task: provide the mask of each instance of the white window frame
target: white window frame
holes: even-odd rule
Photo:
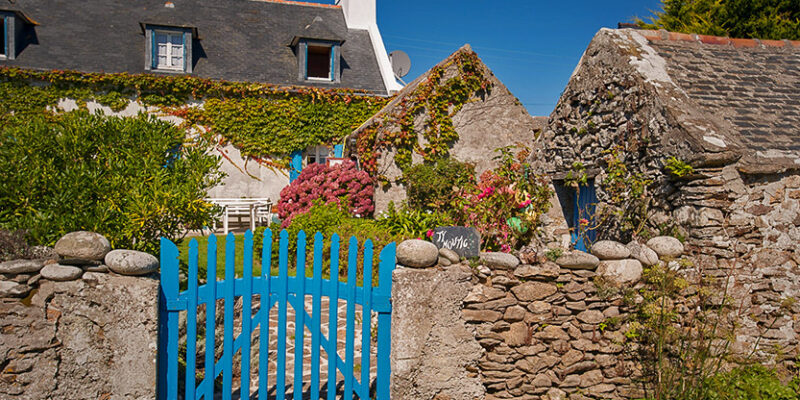
[[[185,34],[184,32],[161,29],[152,29],[152,35],[154,35],[153,44],[156,47],[153,52],[154,59],[153,64],[156,70],[162,70],[183,72],[186,70],[187,56]],[[171,38],[174,37],[180,37],[181,41],[181,58],[182,64],[178,66],[172,65],[172,52],[174,44],[173,45]],[[168,65],[162,65],[157,61],[160,57],[159,52],[159,47],[158,36],[163,35],[167,36],[166,45],[166,58]]]
[[[333,152],[333,148],[322,145],[317,146],[311,146],[306,149],[305,154],[304,161],[305,165],[315,164],[326,164],[328,159],[334,156]],[[321,157],[321,155],[323,148],[325,151],[325,156]],[[312,157],[314,158],[314,162],[310,162]],[[325,160],[323,162],[319,162],[321,158]]]
[[[312,81],[329,82],[333,80],[334,71],[333,70],[333,65],[334,49],[332,44],[306,43],[306,59],[305,57],[306,64],[306,80]],[[328,62],[328,77],[313,77],[308,75],[309,59],[309,47],[316,47],[327,48],[329,53]]]

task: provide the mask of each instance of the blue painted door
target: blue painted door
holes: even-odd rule
[[[355,237],[349,239],[347,251],[347,280],[343,282],[339,280],[340,238],[335,234],[327,240],[319,233],[314,236],[310,270],[306,265],[306,234],[301,230],[296,238],[290,238],[286,230],[280,232],[276,251],[278,260],[274,260],[272,231],[266,230],[262,239],[261,273],[254,277],[254,236],[249,230],[244,236],[243,251],[237,255],[235,236],[231,233],[225,239],[224,279],[217,280],[217,240],[213,235],[208,240],[206,260],[200,260],[198,240],[192,239],[189,245],[185,289],[180,291],[178,247],[168,239],[161,239],[161,283],[159,312],[158,399],[176,399],[180,397],[186,399],[214,399],[216,393],[223,399],[232,399],[237,385],[240,398],[245,399],[256,393],[258,399],[285,399],[288,393],[296,400],[303,399],[303,387],[312,400],[321,398],[321,388],[326,388],[326,399],[389,399],[391,306],[391,275],[395,265],[395,243],[383,247],[378,260],[378,285],[373,284],[373,245],[368,239],[361,247]],[[216,343],[215,331],[219,331],[213,316],[198,326],[198,315],[216,316],[221,312],[223,316],[222,343]],[[295,274],[289,272],[289,240],[296,241]],[[344,318],[344,359],[340,355],[339,323]],[[242,309],[255,312],[241,312],[238,323],[234,318],[234,303],[241,301]],[[356,326],[361,332],[360,357],[356,357]],[[255,329],[259,329],[258,352],[251,348]],[[178,316],[185,312],[185,342],[180,336],[182,325]],[[270,327],[277,331],[275,346],[270,345]],[[304,362],[309,361],[310,376],[304,380]],[[198,277],[199,264],[205,262],[205,277]],[[234,383],[234,362],[238,363],[239,379]],[[204,340],[205,351],[199,355],[198,339]],[[257,353],[258,361],[251,372],[252,353]],[[371,354],[376,354],[373,380]],[[321,352],[327,361],[327,368],[322,369]],[[372,314],[377,314],[376,327],[372,327]],[[327,265],[329,277],[324,277],[323,264]],[[239,277],[234,271],[239,265],[243,268]],[[327,376],[327,382],[320,382],[323,370]],[[217,310],[220,298],[224,303],[223,310]],[[364,274],[357,275],[359,260]],[[292,390],[287,393],[287,373]],[[293,324],[289,325],[290,313],[294,313]],[[323,318],[329,329],[322,329]],[[257,384],[252,383],[251,376],[257,377]],[[295,362],[286,362],[290,354]],[[202,285],[197,278],[206,278]],[[291,328],[295,335],[287,336]],[[197,313],[203,307],[205,314]]]
[[[581,185],[576,192],[576,199],[574,204],[573,219],[572,241],[575,249],[583,251],[588,251],[588,249],[596,239],[597,235],[595,219],[595,214],[597,201],[596,190],[594,185],[594,181],[590,179],[586,185]]]

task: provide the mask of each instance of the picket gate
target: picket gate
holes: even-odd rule
[[[225,239],[225,279],[217,280],[217,241],[214,236],[208,237],[207,260],[198,260],[198,241],[190,240],[186,289],[181,292],[179,278],[179,249],[167,238],[161,238],[161,281],[159,311],[158,374],[157,390],[159,399],[232,399],[234,384],[232,377],[234,354],[240,353],[240,395],[242,399],[251,398],[251,343],[254,330],[261,326],[269,327],[269,311],[277,306],[278,322],[276,382],[269,382],[269,329],[260,329],[257,374],[258,378],[257,399],[266,399],[271,386],[275,389],[270,398],[286,399],[287,349],[287,309],[293,308],[295,327],[306,327],[311,334],[310,375],[308,395],[312,399],[320,399],[320,350],[327,354],[327,400],[337,399],[337,370],[344,378],[341,399],[389,399],[391,308],[391,276],[395,265],[396,243],[383,247],[379,257],[379,286],[373,286],[373,243],[368,239],[363,246],[363,285],[357,286],[358,241],[354,236],[348,240],[347,282],[339,282],[340,237],[335,233],[330,239],[330,279],[322,279],[324,237],[319,232],[314,235],[312,277],[306,277],[306,234],[301,230],[297,236],[296,275],[291,277],[288,272],[289,234],[284,230],[280,232],[278,246],[278,275],[272,275],[272,231],[264,232],[260,276],[253,276],[253,232],[246,231],[242,255],[235,254],[235,237],[231,232]],[[218,299],[224,299],[224,327],[221,359],[215,356],[215,317],[205,318],[204,375],[197,376],[198,307],[205,305],[206,316],[216,316]],[[304,329],[295,329],[292,391],[294,400],[303,399]],[[377,313],[375,393],[370,393],[370,355],[372,347],[372,311]],[[338,355],[339,301],[346,301],[345,359]],[[242,310],[251,310],[254,301],[258,301],[258,313],[242,312],[240,334],[234,337],[234,303],[239,296],[242,300]],[[361,307],[361,360],[357,367],[354,348],[357,304]],[[207,283],[198,286],[198,266],[201,261],[206,261]],[[185,313],[185,350],[179,347],[180,336],[179,315]],[[329,334],[325,335],[321,328],[321,314],[328,312]],[[235,262],[243,266],[243,277],[235,278]],[[322,310],[321,300],[328,297],[328,310]],[[185,371],[180,371],[179,361],[182,355],[185,362]],[[179,393],[180,378],[186,379],[183,390]],[[307,309],[308,296],[312,297],[310,313]]]

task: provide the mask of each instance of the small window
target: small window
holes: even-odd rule
[[[310,79],[316,79],[331,80],[331,67],[332,63],[331,58],[331,52],[332,48],[329,46],[308,45],[307,62],[307,77]]]
[[[192,40],[194,36],[193,29],[189,28],[175,27],[162,27],[149,25],[145,28],[147,42],[146,49],[146,70],[173,72],[192,72]]]
[[[154,69],[178,70],[180,71],[184,70],[184,52],[185,50],[183,33],[168,32],[162,31],[154,31],[154,40],[156,47]]]
[[[330,155],[330,149],[326,146],[314,146],[306,149],[306,165],[315,164],[326,164],[328,159]]]

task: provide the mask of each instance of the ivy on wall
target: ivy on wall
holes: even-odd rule
[[[476,100],[491,90],[492,84],[475,52],[469,51],[460,51],[447,63],[434,67],[425,80],[418,85],[411,94],[403,98],[392,112],[379,118],[359,133],[356,144],[362,167],[382,182],[387,184],[387,178],[378,175],[377,161],[381,154],[391,148],[397,150],[393,161],[404,172],[412,165],[412,153],[420,154],[427,163],[449,156],[449,145],[458,139],[458,135],[453,125],[452,117],[468,102]],[[421,134],[426,143],[420,143],[418,133],[414,126],[422,126]],[[455,76],[447,77],[448,73],[454,64],[457,72]]]
[[[260,160],[274,159],[269,165],[287,167],[289,162],[284,158],[292,152],[314,145],[335,143],[349,134],[388,102],[389,98],[351,90],[286,87],[257,83],[219,81],[188,76],[167,76],[119,73],[108,74],[67,71],[36,71],[5,67],[0,69],[0,123],[8,114],[45,113],[55,110],[60,99],[75,99],[81,107],[89,101],[95,101],[116,111],[123,110],[132,99],[145,106],[157,107],[161,112],[186,119],[183,128],[204,127],[200,131],[222,144],[229,143],[239,148],[242,154]],[[203,101],[201,106],[189,104],[192,100]]]

